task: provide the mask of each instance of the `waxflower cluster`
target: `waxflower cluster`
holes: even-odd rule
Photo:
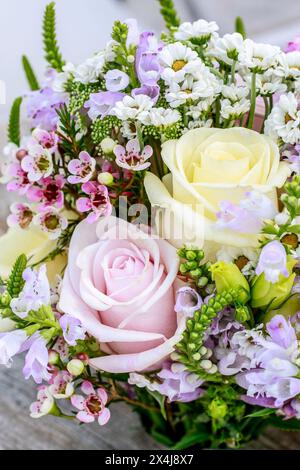
[[[57,45],[54,25],[55,11],[53,2],[46,7],[44,22],[45,50],[49,66],[40,85],[27,59],[25,70],[31,90],[13,103],[8,129],[9,141],[0,160],[1,182],[16,197],[7,219],[8,231],[0,240],[0,365],[10,368],[16,356],[24,357],[23,375],[37,384],[37,399],[30,407],[30,416],[38,419],[49,414],[87,424],[95,422],[102,426],[109,422],[112,403],[123,401],[140,413],[147,431],[165,445],[179,450],[194,445],[217,448],[239,447],[255,437],[262,428],[269,425],[299,429],[300,409],[300,78],[300,43],[298,37],[284,49],[248,39],[239,19],[236,32],[222,36],[215,21],[180,22],[171,0],[159,0],[168,31],[159,37],[152,32],[140,30],[136,20],[115,21],[108,45],[78,65],[64,61]],[[29,123],[29,131],[21,136],[20,115]]]

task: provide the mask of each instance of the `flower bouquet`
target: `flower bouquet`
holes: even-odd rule
[[[24,378],[37,382],[37,401],[30,406],[31,417],[38,418],[49,414],[87,424],[97,421],[101,427],[109,421],[111,404],[123,400],[139,413],[147,432],[169,448],[237,448],[254,438],[268,424],[290,430],[300,429],[300,289],[299,285],[300,185],[300,39],[289,44],[286,50],[247,39],[242,21],[237,19],[235,33],[219,36],[217,23],[203,20],[181,24],[171,0],[159,0],[167,31],[159,38],[152,33],[139,31],[136,20],[116,21],[107,47],[77,66],[64,61],[56,41],[54,3],[47,5],[42,29],[48,69],[40,86],[27,57],[22,60],[31,90],[14,102],[9,119],[8,140],[1,163],[1,182],[17,197],[7,221],[9,229],[0,240],[1,295],[0,300],[0,364],[10,367],[14,356],[25,352]],[[20,131],[21,112],[24,130]]]

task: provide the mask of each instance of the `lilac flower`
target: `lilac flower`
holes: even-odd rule
[[[188,371],[173,372],[170,363],[166,363],[161,371],[157,375],[162,381],[159,387],[159,392],[163,395],[167,396],[170,402],[175,401],[185,402],[185,403],[193,401],[200,397],[205,391],[199,387],[204,383],[196,375],[192,374]]]
[[[110,417],[110,413],[109,409],[105,406],[107,402],[108,398],[107,394],[104,388],[99,388],[95,390],[91,383],[87,381],[84,381],[81,387],[82,392],[88,397],[86,397],[79,395],[74,395],[71,397],[71,401],[74,407],[78,409],[79,411],[76,416],[78,420],[84,423],[91,423],[97,420],[100,426],[105,425],[109,421]]]
[[[110,114],[116,103],[122,100],[125,95],[124,93],[107,91],[103,91],[98,93],[94,93],[90,95],[90,99],[85,103],[84,107],[89,109],[88,114],[91,120],[95,120],[99,117],[102,118]]]
[[[36,182],[43,178],[49,177],[53,171],[53,166],[52,155],[50,151],[46,149],[39,145],[34,145],[29,150],[29,154],[24,157],[21,162],[21,167],[27,174],[29,182]]]
[[[216,226],[221,229],[229,229],[237,232],[246,233],[259,233],[262,226],[262,222],[260,218],[248,210],[232,203],[228,201],[222,201],[220,204],[221,211],[216,214],[217,218]]]
[[[47,233],[50,239],[55,240],[61,235],[62,231],[66,229],[68,225],[68,221],[64,216],[60,214],[58,210],[52,207],[48,207],[48,208],[39,213],[34,216],[33,222],[43,231]]]
[[[23,170],[20,164],[21,163],[15,163],[10,166],[10,174],[12,178],[12,180],[8,182],[7,187],[7,191],[10,192],[16,192],[20,195],[22,196],[26,194],[29,189],[32,185],[32,184],[29,180],[27,172]]]
[[[76,346],[77,340],[84,340],[85,338],[85,331],[82,326],[81,322],[77,319],[68,315],[64,315],[60,318],[59,322],[62,329],[64,338],[67,343],[72,346]]]
[[[289,348],[296,340],[297,342],[297,337],[295,331],[290,322],[285,320],[285,318],[280,315],[275,315],[267,325],[267,330],[270,336],[275,343],[285,348]]]
[[[32,139],[33,140],[29,141],[29,146],[37,144],[48,150],[51,154],[52,153],[56,152],[58,148],[59,138],[57,134],[53,131],[49,132],[45,130],[40,128],[37,128],[33,130],[32,135]]]
[[[110,70],[106,73],[105,77],[106,85],[107,90],[111,92],[117,92],[123,90],[128,86],[129,82],[129,78],[128,74],[117,69],[113,69],[115,70]]]
[[[27,114],[31,122],[32,127],[37,127],[39,126],[43,129],[49,131],[55,130],[59,119],[58,115],[56,111],[67,101],[67,93],[58,93],[54,92],[52,88],[46,87],[40,90],[33,91],[27,95]]]
[[[261,251],[257,267],[256,268],[256,274],[259,275],[264,273],[266,280],[272,283],[278,282],[281,273],[284,277],[289,277],[289,272],[287,268],[287,257],[285,249],[282,244],[278,240],[274,240],[263,247],[262,251]]]
[[[10,227],[19,227],[22,229],[27,229],[31,224],[35,213],[32,209],[29,204],[25,203],[13,203],[10,208],[11,212],[7,219],[7,225]]]
[[[42,265],[39,269],[35,271],[28,267],[23,273],[23,277],[25,284],[18,298],[13,298],[10,305],[13,312],[19,317],[25,319],[30,311],[37,311],[44,305],[50,305],[50,288],[46,270],[46,265]]]
[[[22,347],[25,342],[27,338],[25,331],[21,330],[17,330],[6,333],[0,334],[0,364],[5,366],[10,367],[12,363],[12,358],[16,355],[21,352]]]
[[[156,85],[161,75],[162,68],[158,59],[158,53],[162,50],[163,44],[162,42],[158,42],[153,32],[145,32],[140,35],[139,42],[136,53],[136,70],[138,78],[142,85],[147,85],[151,86]]]
[[[28,380],[31,376],[37,384],[42,383],[43,380],[48,381],[52,378],[48,371],[48,352],[45,340],[41,337],[37,336],[31,346],[26,356],[25,361],[25,365],[23,369],[23,373],[26,380]]]
[[[127,142],[126,148],[120,145],[116,145],[114,149],[114,153],[116,156],[116,161],[117,165],[124,169],[137,171],[141,171],[147,169],[152,163],[146,161],[152,157],[153,151],[152,147],[148,145],[144,147],[143,151],[141,153],[140,145],[138,139],[133,139]]]
[[[203,302],[201,298],[197,292],[193,288],[189,287],[181,287],[177,292],[177,297],[175,307],[175,312],[179,312],[183,314],[188,317],[193,317],[195,311],[199,310]]]
[[[43,417],[50,414],[57,414],[58,409],[57,408],[54,399],[49,390],[47,386],[42,386],[38,388],[37,401],[30,405],[30,416],[35,419]]]
[[[246,198],[240,202],[240,207],[244,208],[252,213],[256,216],[262,219],[272,219],[276,216],[277,211],[272,200],[268,197],[261,193],[257,191],[250,191],[245,193]]]
[[[73,175],[68,177],[68,182],[72,184],[85,183],[89,181],[93,174],[95,170],[96,164],[96,160],[92,157],[85,150],[79,153],[79,158],[71,160],[68,165],[68,170]]]
[[[160,93],[160,88],[158,85],[150,86],[146,85],[142,85],[141,87],[133,89],[132,92],[132,96],[134,97],[138,95],[145,95],[152,99],[153,104],[156,104],[157,101]]]
[[[82,191],[90,197],[82,197],[78,199],[76,204],[78,212],[88,212],[92,211],[87,218],[88,223],[94,223],[99,217],[103,216],[107,216],[111,214],[112,209],[109,198],[107,187],[102,185],[95,181],[91,181],[83,184],[82,187]]]
[[[55,399],[64,399],[69,398],[73,395],[74,391],[73,378],[66,370],[62,370],[57,372],[53,374],[49,382],[50,386],[49,387],[49,391]]]
[[[64,202],[64,194],[62,190],[65,184],[65,178],[61,175],[56,175],[53,179],[53,177],[44,178],[40,181],[41,187],[33,186],[30,188],[27,194],[28,199],[34,202],[39,202],[43,203],[39,206],[39,210],[43,210],[50,206],[59,209],[63,208]]]

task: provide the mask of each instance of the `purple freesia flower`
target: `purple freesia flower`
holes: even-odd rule
[[[145,95],[150,97],[153,102],[154,105],[157,101],[160,93],[160,87],[157,85],[151,86],[147,85],[143,85],[139,88],[136,88],[132,90],[132,96],[134,97],[141,94],[141,95]]]
[[[177,297],[175,307],[175,312],[182,313],[188,317],[192,317],[194,315],[195,311],[199,310],[203,302],[200,296],[193,288],[189,287],[181,287],[177,292]]]
[[[217,218],[216,226],[221,229],[229,229],[237,232],[246,233],[259,233],[262,226],[262,222],[260,218],[256,216],[253,212],[234,204],[228,201],[222,201],[220,204],[220,211],[216,214]]]
[[[287,255],[285,249],[282,244],[278,240],[274,240],[263,247],[262,251],[261,251],[257,267],[256,268],[256,274],[259,275],[264,273],[266,280],[272,283],[278,282],[281,273],[284,277],[289,277],[289,272],[287,268]]]
[[[16,355],[21,352],[23,346],[27,338],[25,331],[21,330],[16,330],[4,334],[0,334],[0,364],[5,366],[10,367],[12,363],[12,358]]]
[[[167,396],[170,402],[175,401],[185,402],[185,403],[193,401],[200,397],[204,392],[204,390],[200,388],[204,381],[201,380],[195,375],[186,370],[175,372],[171,369],[173,368],[170,362],[165,363],[163,368],[157,375],[161,380],[162,378],[162,383],[158,387],[158,391],[163,395]]]
[[[243,199],[240,203],[240,207],[241,207],[251,212],[256,216],[262,219],[273,219],[277,212],[274,204],[272,200],[268,197],[261,193],[257,191],[250,191],[245,193],[246,199]]]
[[[43,380],[48,381],[50,380],[51,376],[48,371],[48,352],[45,340],[41,336],[37,335],[34,340],[30,347],[25,359],[25,365],[23,369],[23,373],[26,380],[32,377],[36,383],[40,384]]]
[[[111,92],[117,92],[123,90],[128,86],[129,82],[129,78],[128,74],[117,69],[113,69],[115,70],[110,70],[106,73],[105,77],[106,85],[107,90]]]
[[[162,68],[158,58],[158,52],[163,48],[163,43],[157,41],[157,40],[153,32],[145,32],[140,35],[138,47],[137,47],[135,63],[136,71],[137,76],[142,86],[133,90],[132,94],[134,96],[138,94],[144,94],[150,97],[155,103],[157,100],[159,95],[160,89],[157,83],[161,76]]]
[[[99,117],[102,118],[110,114],[111,111],[115,105],[118,101],[122,101],[123,97],[125,96],[124,93],[107,91],[103,91],[98,93],[91,93],[89,100],[85,103],[84,107],[89,109],[88,114],[91,120],[94,120]]]
[[[68,315],[64,315],[60,318],[59,322],[61,327],[63,331],[63,335],[65,340],[69,345],[74,346],[76,345],[77,340],[84,340],[85,336],[85,331],[82,326],[81,322],[77,319]]]
[[[289,348],[296,340],[297,342],[297,337],[294,329],[291,324],[291,322],[286,320],[283,316],[279,315],[275,315],[267,325],[267,330],[270,336],[275,343],[285,348]]]
[[[51,87],[46,87],[39,90],[30,92],[27,96],[27,112],[28,116],[31,121],[32,127],[40,127],[45,130],[50,131],[55,130],[59,119],[58,115],[56,111],[67,101],[67,94],[54,92]]]
[[[26,317],[31,310],[38,311],[41,306],[50,304],[50,288],[46,270],[46,265],[43,265],[36,271],[30,268],[25,269],[23,273],[23,279],[25,280],[25,284],[18,298],[13,298],[10,305],[13,312],[22,319]]]

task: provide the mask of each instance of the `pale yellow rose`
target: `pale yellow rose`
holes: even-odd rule
[[[245,198],[245,192],[252,190],[261,192],[268,196],[277,207],[277,199],[276,188],[283,186],[290,173],[288,165],[280,160],[279,148],[270,138],[248,129],[235,127],[230,129],[218,129],[200,128],[189,131],[179,139],[167,141],[162,148],[162,159],[171,172],[162,181],[151,173],[146,174],[145,187],[150,201],[152,205],[166,208],[173,213],[174,219],[180,221],[177,225],[184,225],[184,231],[190,237],[179,239],[176,234],[181,233],[181,228],[173,235],[168,216],[165,220],[160,214],[160,232],[176,246],[189,243],[192,233],[196,242],[200,243],[203,237],[206,245],[214,252],[217,244],[224,244],[241,247],[245,246],[249,247],[257,245],[257,235],[236,232],[226,229],[217,229],[215,225],[216,214],[220,209],[219,203],[225,200],[237,204],[240,200]]]
[[[0,276],[6,279],[9,275],[13,265],[19,255],[24,254],[30,259],[30,264],[36,263],[42,260],[52,251],[56,248],[57,240],[50,240],[46,233],[37,228],[35,228],[24,230],[17,228],[9,228],[7,232],[2,236],[0,238]],[[65,266],[66,266],[67,260],[65,255],[59,255],[52,261],[47,262],[47,272],[50,283],[54,283],[56,275],[61,273]]]

